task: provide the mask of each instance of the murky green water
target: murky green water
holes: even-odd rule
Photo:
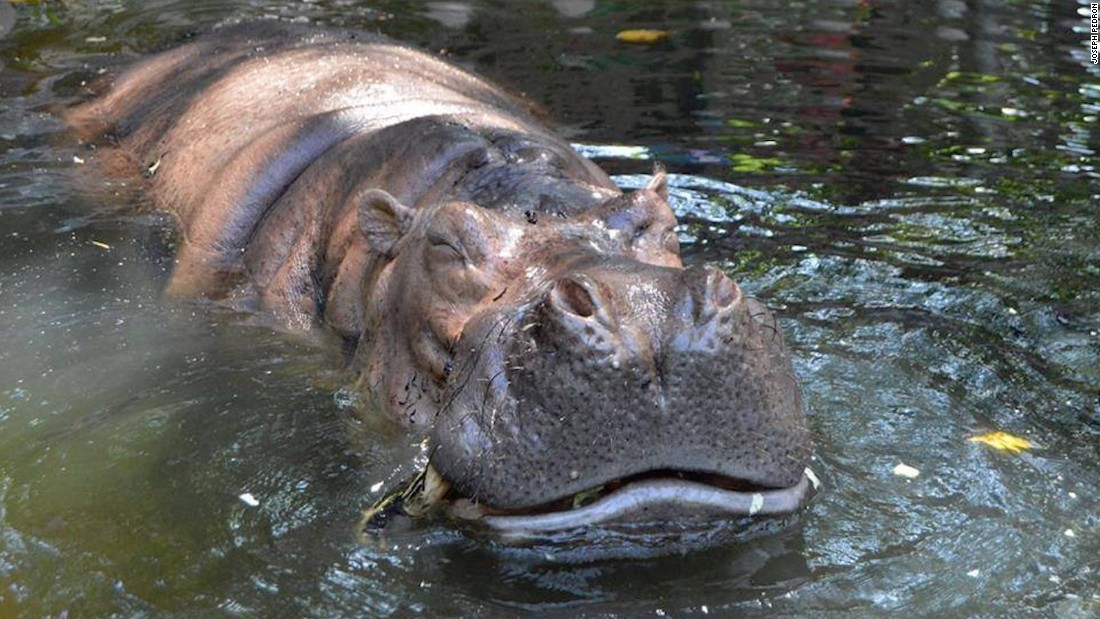
[[[1095,153],[1100,146],[1100,71],[1088,60],[1086,4],[1038,2],[612,2],[597,0],[437,2],[67,1],[0,7],[0,617],[201,616],[509,616],[525,611],[568,616],[1100,617],[1100,182]],[[377,30],[441,51],[544,102],[560,128],[629,186],[638,186],[655,158],[671,168],[690,260],[718,263],[782,314],[812,418],[824,491],[797,529],[730,548],[652,560],[579,564],[485,547],[441,526],[396,535],[380,546],[360,546],[351,533],[374,485],[406,476],[417,448],[402,436],[381,436],[354,423],[332,355],[217,307],[167,303],[158,297],[171,262],[167,222],[138,212],[133,190],[88,177],[48,106],[72,101],[94,74],[226,19],[277,17]],[[965,440],[992,429],[1027,437],[1036,448],[1011,455]],[[650,47],[616,43],[615,32],[639,26],[669,29],[669,38]],[[892,474],[899,462],[920,469],[912,481]]]

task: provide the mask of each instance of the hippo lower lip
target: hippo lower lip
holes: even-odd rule
[[[462,499],[454,502],[449,512],[453,518],[479,522],[503,542],[518,542],[542,538],[558,533],[590,527],[613,526],[634,522],[644,531],[647,523],[659,521],[665,513],[699,517],[704,526],[719,526],[725,521],[748,517],[784,516],[794,514],[804,507],[814,495],[819,483],[813,471],[807,468],[800,480],[790,487],[777,489],[750,488],[748,484],[701,475],[691,479],[677,473],[643,475],[627,480],[608,484],[555,502],[541,509],[513,510],[499,510],[474,504]]]

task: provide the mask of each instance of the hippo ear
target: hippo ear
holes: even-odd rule
[[[413,211],[388,193],[378,189],[372,189],[362,193],[358,200],[358,218],[360,229],[370,245],[371,250],[391,257],[396,242],[408,231],[413,219]]]
[[[609,199],[586,213],[586,217],[593,220],[601,219],[608,228],[620,230],[627,230],[633,235],[643,231],[655,224],[669,226],[675,226],[675,216],[668,204],[669,193],[667,175],[662,164],[655,163],[653,175],[650,181],[642,188]]]
[[[667,202],[668,198],[668,188],[667,175],[664,167],[660,162],[655,162],[653,174],[651,179],[644,188],[645,191],[651,191],[657,194],[663,200]]]

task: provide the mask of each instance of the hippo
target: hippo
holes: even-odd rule
[[[807,466],[812,447],[793,365],[772,313],[717,268],[683,265],[666,173],[659,166],[646,186],[626,193],[546,126],[534,105],[460,67],[382,36],[277,23],[234,25],[139,62],[68,113],[68,120],[89,148],[143,176],[153,204],[174,216],[180,232],[167,295],[232,301],[291,331],[332,333],[344,346],[366,411],[424,435],[430,448],[429,465],[401,496],[439,505],[454,519],[507,540],[523,540],[596,529],[626,534],[678,536],[744,525],[766,517],[788,518],[802,510],[818,483]]]

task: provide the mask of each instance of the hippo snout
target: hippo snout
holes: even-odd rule
[[[728,324],[744,298],[740,288],[720,270],[712,268],[675,271],[676,275],[683,273],[683,282],[659,280],[639,280],[646,274],[620,267],[572,274],[557,281],[548,296],[548,319],[567,329],[573,329],[579,339],[572,345],[649,357],[654,364],[660,352],[670,347],[682,349],[703,346],[714,348],[720,345],[715,324]]]
[[[496,514],[532,514],[577,509],[587,496],[597,498],[643,484],[647,492],[633,495],[627,503],[648,508],[637,510],[614,506],[615,520],[640,518],[682,507],[685,512],[701,508],[689,498],[702,488],[746,496],[805,486],[804,473],[810,454],[810,439],[791,363],[771,312],[716,268],[675,269],[622,260],[592,263],[555,278],[544,293],[525,303],[489,312],[470,320],[456,350],[456,369],[447,387],[447,404],[436,427],[433,465],[458,493]],[[709,503],[704,510],[712,516],[720,506]],[[664,506],[657,511],[648,499]]]

